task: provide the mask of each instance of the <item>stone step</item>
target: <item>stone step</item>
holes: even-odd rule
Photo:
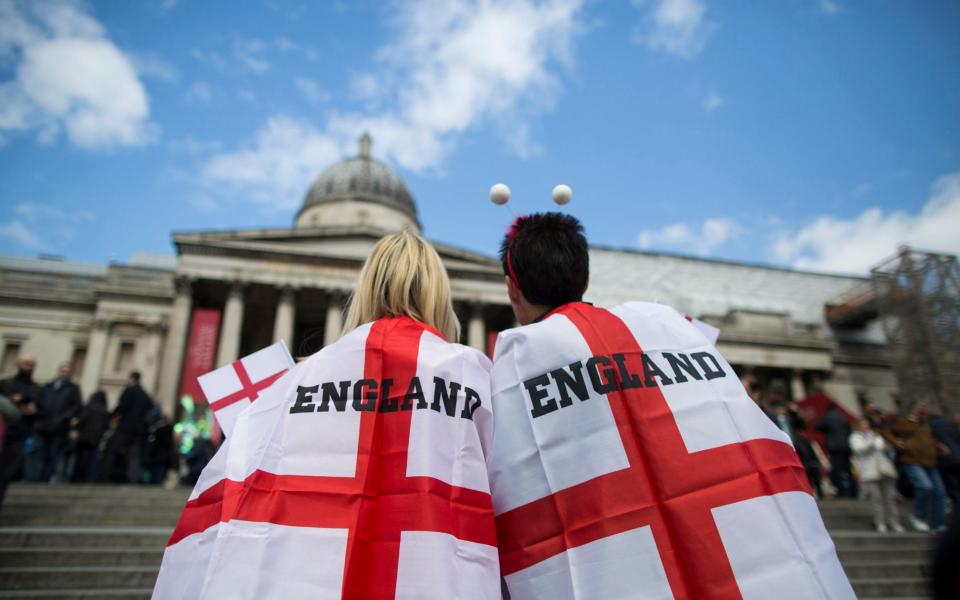
[[[40,547],[44,548],[83,547],[135,547],[163,550],[171,532],[172,527],[0,527],[0,547]]]
[[[4,510],[11,508],[34,507],[58,507],[79,505],[93,507],[111,507],[116,506],[133,507],[182,507],[187,501],[187,494],[172,496],[165,496],[153,498],[146,496],[134,496],[130,497],[116,496],[62,497],[26,496],[14,499],[8,498],[4,504]]]
[[[885,546],[874,549],[859,548],[839,550],[838,553],[842,563],[863,561],[880,562],[912,561],[929,562],[933,550],[926,548],[902,548]]]
[[[86,600],[102,598],[112,600],[150,600],[152,593],[152,588],[116,588],[114,589],[90,589],[84,590],[68,589],[18,590],[0,590],[0,599],[7,600],[22,600],[45,599],[68,600]]]
[[[850,581],[858,598],[872,598],[901,597],[905,596],[929,598],[929,581],[925,578],[885,578],[850,579]]]
[[[81,521],[86,518],[100,515],[109,512],[110,514],[134,517],[139,517],[152,514],[171,517],[175,520],[184,507],[178,505],[134,506],[121,505],[117,506],[93,506],[83,503],[75,503],[70,505],[5,506],[0,516],[12,518],[33,515],[60,515],[71,516]]]
[[[107,526],[112,527],[131,526],[166,527],[171,529],[175,526],[180,512],[172,514],[155,514],[127,515],[108,512],[102,512],[95,515],[80,516],[65,514],[25,514],[9,515],[5,513],[0,518],[0,527],[57,526],[68,526],[82,523],[88,526]]]
[[[158,569],[162,558],[163,548],[122,547],[111,547],[14,547],[0,548],[0,565],[7,567],[72,566],[150,566]]]
[[[842,563],[848,577],[852,579],[897,578],[926,578],[932,575],[930,566],[924,561],[906,561],[888,562],[855,560]]]
[[[69,589],[120,588],[152,588],[157,575],[157,567],[129,566],[97,567],[84,566],[78,567],[0,567],[0,589],[8,590],[25,589],[40,589],[45,590],[53,588]]]
[[[888,548],[917,549],[924,549],[931,550],[934,546],[936,539],[933,535],[926,533],[883,534],[870,531],[831,530],[830,534],[836,546],[839,551],[862,549],[877,550]]]
[[[167,489],[161,486],[142,485],[86,484],[67,484],[57,485],[30,483],[17,483],[10,486],[7,493],[7,499],[37,496],[50,498],[55,497],[150,497],[155,498],[185,496],[189,494],[190,488],[183,486]]]

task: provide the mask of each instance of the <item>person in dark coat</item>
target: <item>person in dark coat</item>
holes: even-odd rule
[[[128,385],[121,394],[118,404],[111,416],[116,426],[106,445],[99,475],[100,481],[111,481],[118,458],[124,457],[125,476],[119,478],[121,482],[140,483],[142,468],[140,447],[142,438],[145,432],[147,416],[153,405],[152,400],[140,385],[140,372],[134,371],[129,376]]]
[[[851,471],[851,449],[849,443],[849,439],[852,429],[849,422],[839,411],[835,404],[831,403],[827,408],[824,416],[815,428],[824,435],[824,444],[831,466],[830,479],[832,484],[837,490],[839,496],[856,497],[857,493],[855,483]]]
[[[798,456],[812,488],[816,491],[818,499],[823,500],[823,486],[820,481],[820,458],[813,446],[814,442],[810,439],[806,421],[794,407],[788,404],[777,407],[775,414],[777,418],[774,422],[789,435]],[[783,415],[789,420],[789,429],[784,429],[780,424],[783,420]]]
[[[19,357],[17,364],[18,372],[13,376],[0,381],[0,393],[16,406],[20,412],[20,418],[5,420],[5,436],[0,461],[0,506],[2,506],[8,484],[17,475],[23,464],[26,442],[31,436],[33,423],[36,412],[37,387],[32,375],[37,363],[33,356],[25,354]]]
[[[145,446],[144,466],[148,470],[150,483],[156,485],[163,485],[172,462],[173,452],[173,427],[168,418],[158,411],[156,418],[152,420],[147,433],[147,442]]]
[[[941,445],[942,450],[938,459],[937,467],[943,481],[947,496],[952,500],[952,520],[957,522],[960,511],[960,414],[954,414],[952,418],[948,419],[938,415],[931,415],[928,420],[934,437]]]
[[[65,470],[70,428],[74,419],[78,417],[82,406],[82,398],[79,386],[70,378],[71,368],[67,362],[59,365],[57,378],[44,387],[39,397],[34,425],[35,444],[34,455],[38,468],[33,469],[33,477],[36,482],[60,482],[66,479]]]
[[[97,480],[99,453],[99,445],[110,424],[110,415],[107,409],[106,395],[103,390],[98,390],[91,395],[87,403],[81,411],[75,432],[77,443],[76,457],[72,481],[92,483]]]

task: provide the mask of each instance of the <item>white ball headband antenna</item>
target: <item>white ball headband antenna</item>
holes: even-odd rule
[[[491,201],[497,205],[506,205],[511,197],[511,190],[505,183],[497,183],[490,188],[489,195]],[[555,203],[560,206],[565,205],[571,201],[573,193],[571,188],[565,184],[559,184],[552,189],[552,198]]]

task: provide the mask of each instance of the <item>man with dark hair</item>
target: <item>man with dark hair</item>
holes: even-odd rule
[[[71,378],[71,367],[69,363],[63,363],[59,366],[57,378],[44,386],[37,405],[37,414],[34,426],[37,445],[35,449],[37,464],[34,475],[36,481],[61,483],[69,479],[66,469],[69,433],[72,424],[79,415],[82,404],[82,395],[79,387]]]
[[[140,443],[147,426],[147,416],[153,404],[152,400],[140,385],[141,377],[139,371],[132,371],[128,379],[128,385],[122,393],[112,416],[115,428],[105,447],[103,460],[99,474],[101,481],[121,480],[131,483],[140,483],[142,471]],[[114,477],[117,460],[120,456],[124,457],[124,469],[125,477]]]
[[[805,471],[788,439],[750,399],[730,365],[720,356],[704,329],[668,306],[634,301],[608,310],[582,302],[589,281],[589,252],[581,223],[569,215],[546,213],[518,218],[501,244],[501,257],[509,299],[520,327],[501,332],[497,342],[491,381],[495,436],[488,461],[502,572],[512,598],[595,599],[635,598],[640,593],[654,597],[771,597],[789,588],[819,590],[823,598],[854,598],[822,522]]]
[[[509,297],[518,320],[523,325],[542,319],[550,309],[567,303],[580,301],[588,285],[589,261],[588,248],[582,225],[574,217],[558,213],[548,213],[517,218],[508,236],[502,241],[500,255]]]

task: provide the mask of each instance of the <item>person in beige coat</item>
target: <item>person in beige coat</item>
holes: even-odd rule
[[[878,532],[888,532],[888,527],[897,532],[903,532],[905,528],[899,523],[895,495],[896,468],[888,456],[888,447],[883,437],[873,430],[868,419],[862,418],[857,421],[857,430],[850,435],[849,443],[859,471],[861,485],[872,505],[875,526]]]

